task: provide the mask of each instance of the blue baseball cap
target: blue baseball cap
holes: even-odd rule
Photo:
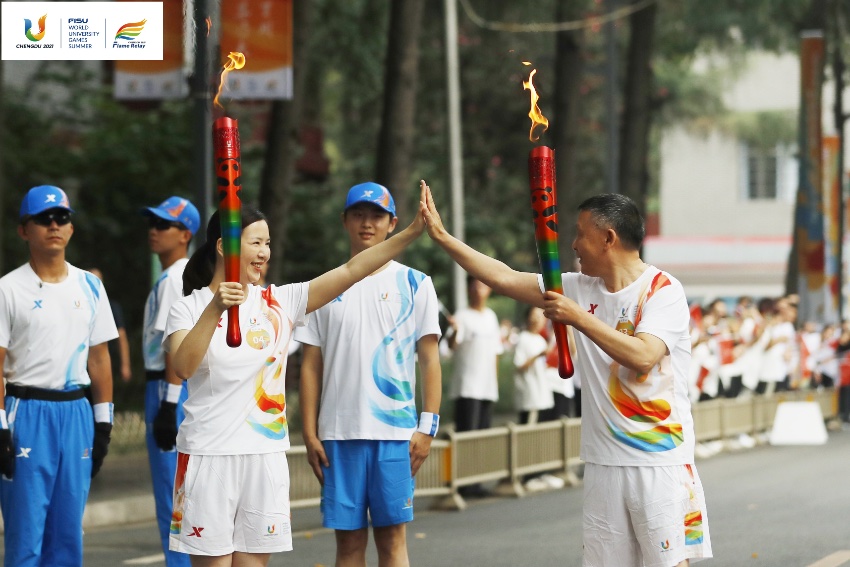
[[[69,199],[64,191],[58,187],[47,185],[41,185],[29,189],[22,201],[19,216],[21,220],[38,214],[51,209],[61,209],[66,210],[72,213],[74,212],[70,207]]]
[[[141,211],[146,215],[152,215],[168,221],[178,222],[182,224],[194,235],[200,227],[200,216],[196,207],[187,199],[177,196],[171,196],[156,207],[146,207]]]
[[[383,210],[389,213],[394,217],[396,216],[396,209],[394,200],[387,188],[379,184],[372,182],[367,182],[352,186],[348,193],[345,206],[345,210],[359,203],[369,203],[377,206]]]

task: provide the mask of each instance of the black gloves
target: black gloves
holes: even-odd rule
[[[177,421],[177,404],[172,402],[162,401],[158,412],[152,423],[152,436],[157,446],[164,451],[170,451],[174,449],[178,432]]]
[[[91,474],[92,478],[98,473],[108,452],[112,428],[112,424],[104,422],[95,422],[94,427],[94,437],[92,451],[92,470]]]
[[[12,479],[15,471],[15,452],[11,430],[7,429],[0,429],[0,473],[8,479]]]

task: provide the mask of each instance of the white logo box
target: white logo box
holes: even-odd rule
[[[163,2],[14,2],[0,2],[0,44],[3,60],[162,60],[163,54]],[[43,33],[39,20],[45,15]],[[123,26],[124,33],[117,36]]]

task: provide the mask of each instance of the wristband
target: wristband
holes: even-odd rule
[[[99,403],[93,405],[94,418],[95,422],[102,423],[113,423],[113,415],[114,407],[112,402],[105,402]]]
[[[179,402],[179,398],[182,391],[182,384],[175,384],[167,383],[167,389],[165,399],[166,402],[177,404]]]
[[[0,409],[0,429],[9,429],[8,425],[7,418],[6,410],[4,409]]]
[[[439,415],[429,412],[421,412],[420,415],[417,431],[435,438],[438,431],[439,425]]]

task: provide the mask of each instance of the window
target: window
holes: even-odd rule
[[[744,200],[775,200],[792,201],[795,193],[795,186],[797,182],[797,162],[792,149],[786,146],[780,145],[773,148],[759,148],[742,143],[742,173],[741,194]]]

